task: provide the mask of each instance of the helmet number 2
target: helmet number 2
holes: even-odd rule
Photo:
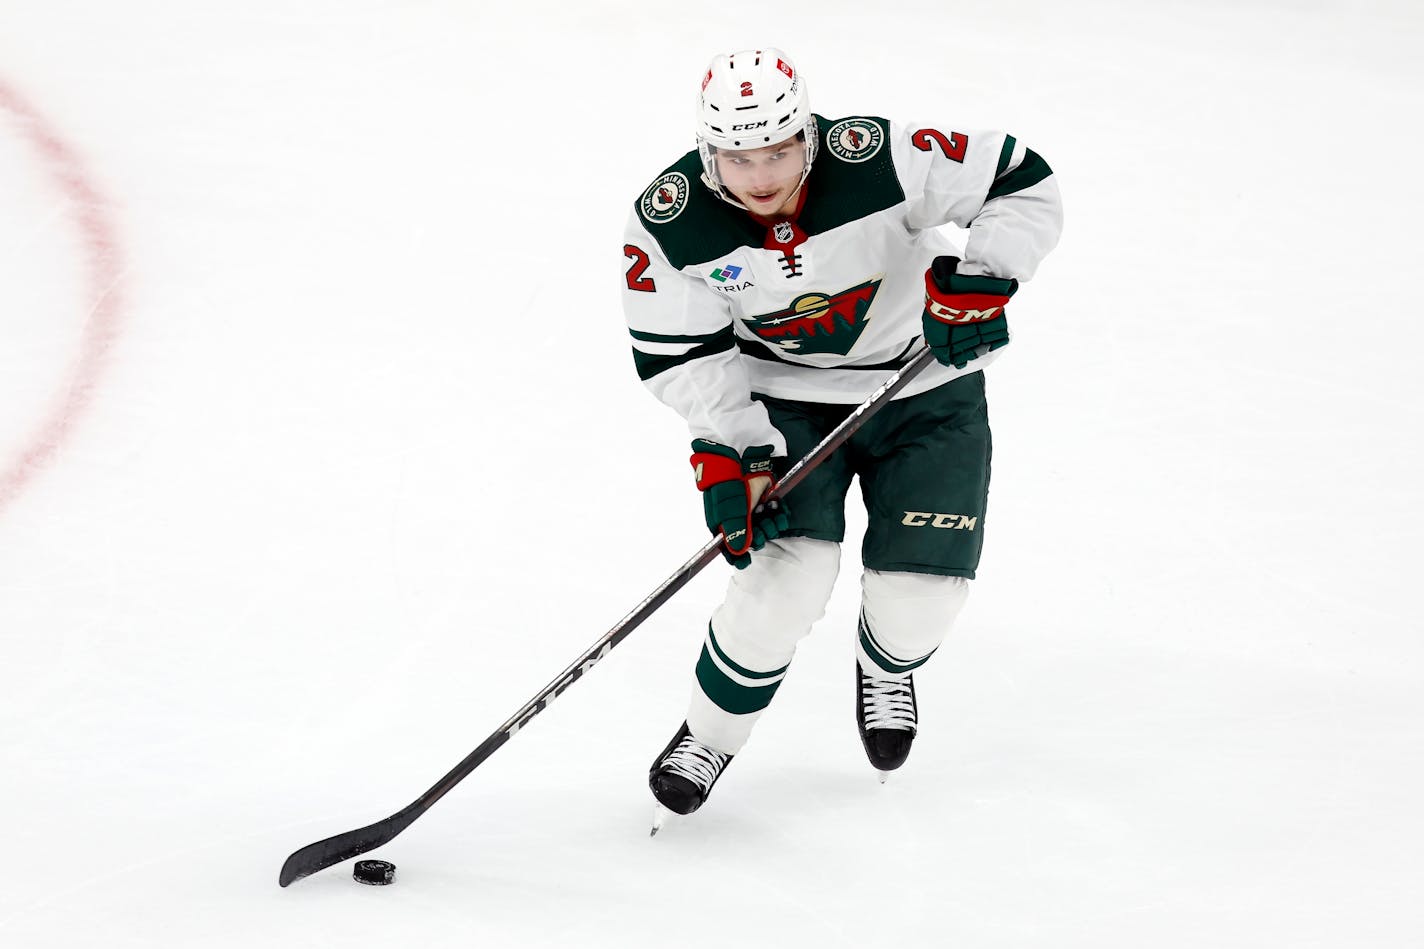
[[[949,137],[934,129],[925,128],[917,131],[912,137],[912,144],[921,151],[930,151],[933,143],[937,145],[946,157],[956,162],[963,163],[967,150],[967,136],[961,133],[955,132],[951,133]]]
[[[649,257],[644,251],[632,244],[625,244],[624,251],[625,256],[633,260],[632,266],[627,270],[625,277],[627,285],[630,290],[646,292],[654,292],[656,288],[653,279],[642,276],[650,265]]]

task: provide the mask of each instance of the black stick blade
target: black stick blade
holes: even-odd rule
[[[283,864],[279,877],[279,885],[283,887],[321,870],[384,845],[398,835],[419,815],[420,811],[410,808],[369,826],[339,834],[304,847],[291,854]]]

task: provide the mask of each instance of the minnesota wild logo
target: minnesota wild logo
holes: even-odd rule
[[[679,172],[670,172],[660,177],[645,191],[640,200],[640,209],[645,219],[654,224],[663,224],[676,218],[682,211],[688,200],[689,186],[687,178]]]
[[[865,119],[846,119],[833,126],[826,135],[826,143],[829,150],[841,160],[852,163],[864,162],[875,155],[883,144],[884,136],[878,123]]]
[[[828,354],[846,355],[855,344],[868,323],[867,313],[883,278],[883,274],[832,296],[814,292],[799,295],[787,309],[774,313],[743,318],[751,331],[767,345],[798,355]]]

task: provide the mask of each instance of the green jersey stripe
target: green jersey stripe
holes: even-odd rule
[[[1025,157],[1017,168],[997,179],[986,196],[986,201],[1021,191],[1033,186],[1052,174],[1051,168],[1039,155],[1030,149],[1026,149]]]
[[[702,344],[716,342],[731,333],[730,328],[724,328],[713,333],[697,335],[673,335],[649,333],[630,329],[630,334],[633,339],[641,342]]]
[[[1004,174],[1008,167],[1016,147],[1016,139],[1011,135],[1006,135],[1004,143],[1001,150],[995,174],[996,180]]]
[[[733,331],[729,326],[725,331],[715,334],[705,343],[695,346],[681,354],[657,354],[644,352],[634,347],[633,353],[636,370],[640,378],[644,382],[666,371],[695,360],[734,349],[735,343]]]

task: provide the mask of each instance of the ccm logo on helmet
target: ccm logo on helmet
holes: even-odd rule
[[[971,516],[955,514],[944,514],[929,512],[907,512],[902,520],[903,525],[913,527],[923,527],[927,526],[944,529],[974,530],[977,524],[977,516]]]
[[[736,124],[731,127],[733,131],[743,131],[756,129],[765,127],[769,124],[769,120],[763,120],[759,122],[743,124]]]

